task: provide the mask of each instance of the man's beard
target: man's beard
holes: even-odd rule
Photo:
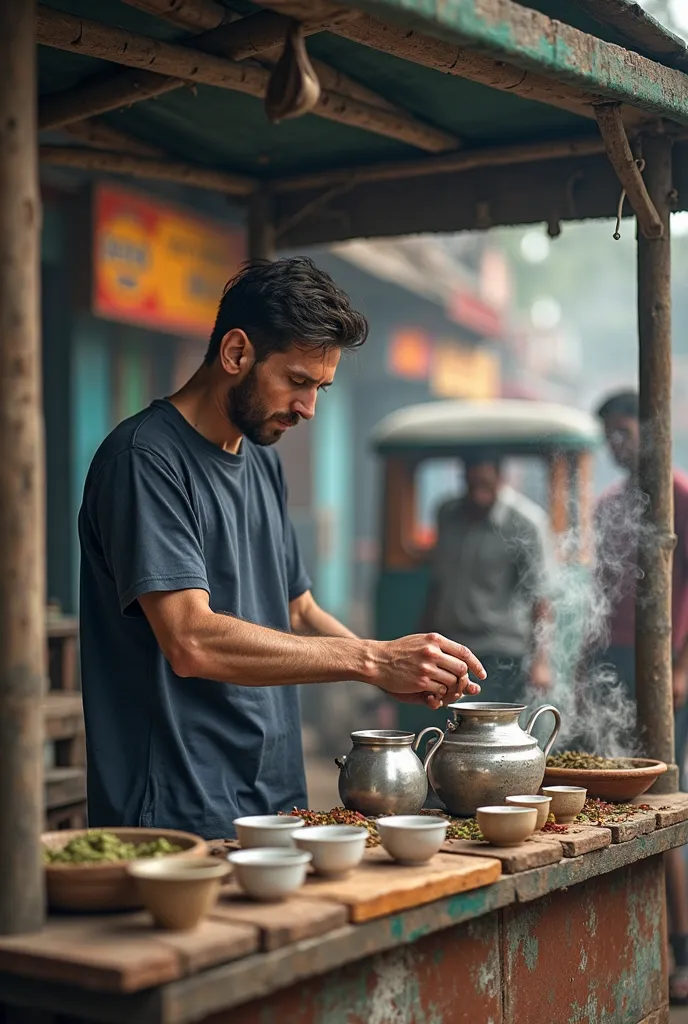
[[[227,398],[227,412],[232,423],[248,440],[257,445],[268,446],[278,441],[284,432],[274,422],[275,417],[293,427],[300,420],[297,414],[290,412],[277,412],[270,414],[258,394],[258,383],[255,365],[243,380],[229,391]]]

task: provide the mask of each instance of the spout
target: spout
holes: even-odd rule
[[[334,757],[334,761],[340,771],[344,769],[347,759],[345,755],[341,757]]]

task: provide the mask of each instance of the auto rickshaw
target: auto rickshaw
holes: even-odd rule
[[[439,497],[459,494],[462,457],[482,452],[506,460],[506,473],[516,463],[522,474],[515,486],[546,508],[554,542],[559,589],[566,577],[578,586],[566,588],[569,593],[581,593],[590,570],[592,553],[592,483],[593,453],[601,441],[601,429],[595,418],[583,411],[561,405],[522,400],[501,399],[479,402],[457,400],[430,402],[395,411],[380,422],[373,433],[373,445],[385,464],[381,525],[380,568],[375,597],[376,637],[389,640],[419,630],[427,590],[429,558],[435,541],[434,525]],[[554,671],[561,673],[574,663],[581,640],[578,616],[570,599],[557,612],[555,650],[550,653]],[[395,703],[398,728],[416,731],[428,724],[437,724],[440,713]]]

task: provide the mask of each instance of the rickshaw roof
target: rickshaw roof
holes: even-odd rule
[[[494,449],[497,454],[539,454],[560,449],[587,450],[595,448],[601,440],[601,428],[596,418],[582,410],[558,404],[508,399],[497,399],[479,402],[456,400],[429,402],[398,410],[384,418],[373,431],[373,445],[381,453],[408,452],[416,454],[439,452],[447,453],[475,449]]]
[[[688,145],[679,141],[688,129],[688,47],[629,0],[452,0],[355,0],[344,5],[327,0],[229,0],[47,0],[38,7],[40,120],[44,163],[149,178],[177,176],[192,185],[225,191],[240,203],[259,187],[270,191],[280,248],[344,239],[614,215],[621,191],[595,121],[595,102],[618,102],[630,136],[662,117],[677,139],[675,162],[678,203],[688,197]],[[308,32],[308,50],[328,97],[327,109],[272,125],[263,106],[265,83],[290,17],[321,26]],[[170,61],[186,84],[145,100],[152,72],[171,82]]]

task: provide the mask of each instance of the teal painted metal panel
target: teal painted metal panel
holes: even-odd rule
[[[73,528],[75,532],[85,478],[92,458],[100,443],[112,428],[111,415],[111,359],[107,324],[88,316],[82,316],[75,323],[73,343],[74,347],[72,392],[74,397],[72,409],[73,423],[73,473],[72,484]],[[75,546],[75,591],[78,591],[78,542]],[[75,593],[75,607],[78,603],[78,594]]]
[[[314,491],[316,515],[320,533],[320,541],[316,567],[315,592],[320,603],[336,616],[346,616],[350,595],[350,572],[354,509],[353,457],[351,420],[350,383],[340,369],[336,384],[327,395],[319,396],[316,419],[311,429],[315,430],[314,443]]]
[[[512,0],[360,0],[353,4],[379,15],[477,50],[593,94],[620,101],[684,123],[688,123],[688,75],[636,54],[532,10]]]

